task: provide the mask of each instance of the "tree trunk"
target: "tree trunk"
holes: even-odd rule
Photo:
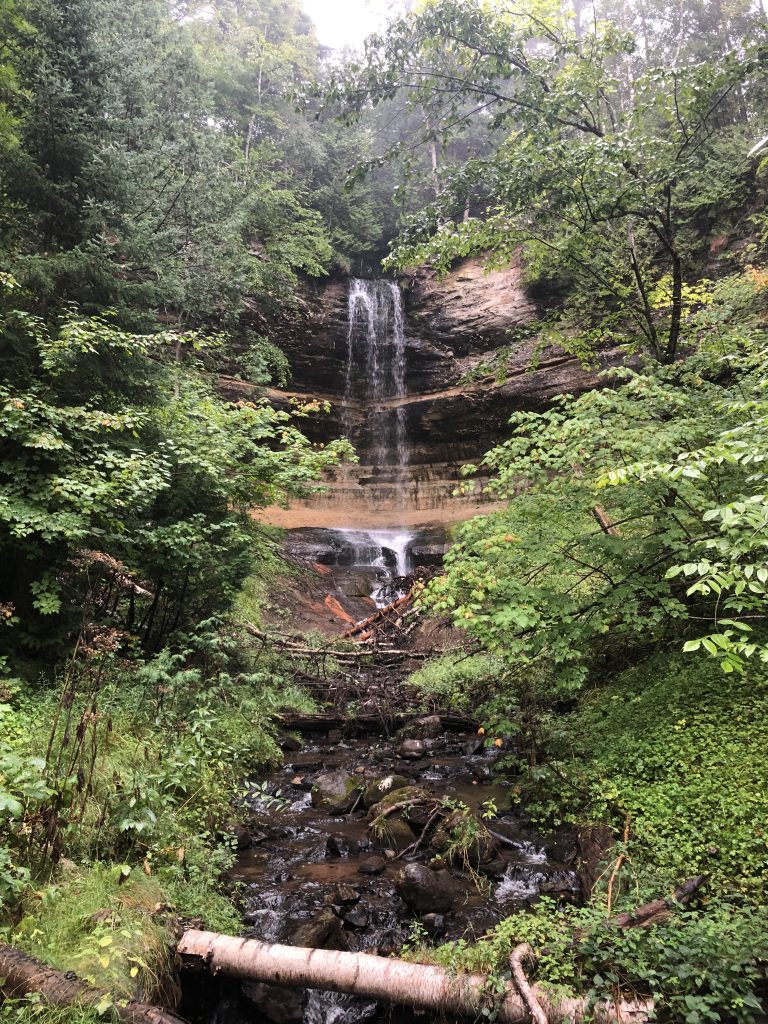
[[[346,993],[444,1013],[476,1017],[486,1008],[496,1008],[498,1024],[522,1024],[531,1020],[525,1001],[511,984],[497,1001],[489,993],[489,977],[477,974],[456,975],[440,967],[417,964],[372,955],[279,945],[188,929],[177,947],[183,966],[189,969],[206,967],[214,973],[292,987],[304,987]],[[585,999],[563,999],[551,1002],[543,991],[533,988],[533,992],[551,1024],[582,1024],[588,1018],[598,1024],[620,1021],[624,1024],[646,1022],[653,1008],[652,1001],[605,1003],[590,1009]]]
[[[682,286],[683,282],[682,261],[676,250],[672,256],[672,304],[670,326],[665,355],[665,362],[669,364],[675,362],[682,321]]]
[[[182,1019],[159,1008],[134,1000],[120,1001],[105,990],[90,986],[70,973],[66,974],[48,966],[10,945],[0,944],[0,974],[3,978],[2,991],[6,997],[16,997],[33,993],[41,994],[44,1002],[54,1007],[75,1006],[95,1006],[105,1002],[112,1006],[118,1017],[129,1024],[183,1024]]]

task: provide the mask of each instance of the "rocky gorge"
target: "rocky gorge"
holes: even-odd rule
[[[391,473],[391,463],[381,461],[369,394],[358,392],[345,396],[349,357],[349,279],[339,278],[304,286],[296,318],[282,327],[279,341],[291,364],[291,389],[267,389],[266,395],[277,407],[290,408],[293,403],[328,402],[330,412],[303,420],[303,429],[316,442],[349,433],[357,449],[360,463],[329,481],[325,493],[306,502],[294,502],[290,509],[270,508],[264,518],[281,527],[339,527],[378,528],[444,524],[473,515],[484,507],[482,475],[460,496],[454,493],[462,480],[461,469],[505,437],[509,418],[516,410],[541,409],[557,395],[584,391],[598,385],[600,369],[620,363],[622,353],[607,346],[595,364],[585,368],[576,357],[555,346],[543,346],[527,327],[540,311],[525,290],[523,268],[517,263],[491,270],[480,257],[462,260],[443,276],[423,267],[399,278],[404,320],[403,393],[379,396],[379,406],[401,416],[408,468],[398,476]],[[227,378],[221,383],[226,395],[242,397],[250,392],[247,384]]]

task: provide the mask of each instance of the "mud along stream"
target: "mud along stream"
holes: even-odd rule
[[[569,866],[574,854],[566,838],[536,835],[510,807],[510,782],[493,768],[503,751],[472,732],[448,731],[437,714],[411,720],[398,734],[362,732],[352,721],[342,730],[306,734],[302,743],[286,736],[285,765],[267,778],[252,782],[241,815],[246,824],[238,831],[239,853],[231,878],[240,884],[244,936],[303,946],[396,955],[409,940],[439,941],[480,936],[504,916],[545,894],[568,900],[579,898],[579,880]],[[416,1020],[413,1012],[333,994],[221,979],[197,983],[192,979],[181,1010],[199,1022],[273,1022],[277,1024],[353,1024],[365,1020]]]

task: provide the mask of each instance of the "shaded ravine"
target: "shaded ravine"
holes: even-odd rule
[[[569,844],[537,835],[512,808],[511,783],[493,772],[495,763],[505,752],[506,742],[446,729],[447,717],[416,718],[401,736],[388,734],[393,699],[402,713],[410,700],[401,685],[405,669],[385,665],[386,640],[368,665],[360,664],[354,686],[331,710],[343,727],[284,739],[285,765],[267,778],[253,781],[239,810],[238,859],[231,879],[242,887],[243,936],[306,947],[397,954],[413,937],[435,941],[476,938],[510,913],[546,893],[570,900],[579,897],[579,880],[569,866],[576,852]],[[382,516],[370,523],[288,531],[287,552],[324,582],[327,592],[319,607],[353,622],[390,603],[420,572],[428,574],[441,564],[447,541],[444,528],[415,529],[406,525],[414,493],[408,474],[406,327],[399,285],[391,281],[351,279],[348,291],[348,324],[343,419],[346,436],[370,461],[370,480],[350,474],[342,486],[361,486],[380,495]],[[183,1009],[200,1024],[356,1024],[364,1020],[415,1020],[415,1014],[336,994],[287,990],[278,986],[218,979],[212,989],[187,987]],[[471,849],[458,854],[451,844],[467,823],[483,836]],[[367,722],[381,713],[382,731],[367,734],[355,720],[355,702],[368,710]],[[413,801],[406,809],[384,808],[389,799]],[[400,646],[409,630],[397,634]]]

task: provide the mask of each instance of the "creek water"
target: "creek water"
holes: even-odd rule
[[[545,894],[568,900],[579,898],[579,880],[568,865],[573,853],[566,837],[538,835],[511,806],[511,784],[494,773],[494,761],[505,753],[472,733],[442,731],[435,739],[425,740],[418,757],[404,756],[399,738],[360,732],[351,724],[347,732],[307,736],[301,750],[285,750],[285,766],[254,784],[243,803],[241,817],[247,817],[247,830],[238,834],[242,846],[231,878],[240,885],[244,935],[266,941],[386,954],[396,953],[417,933],[428,941],[477,938],[508,914]],[[314,805],[311,790],[321,777],[341,771],[363,786],[397,776],[437,799],[461,803],[481,817],[486,814],[496,842],[491,858],[469,870],[462,862],[444,866],[440,872],[451,889],[451,907],[431,914],[427,905],[415,910],[400,894],[397,876],[409,862],[430,860],[429,845],[401,856],[421,833],[422,822],[377,834],[370,829],[372,813],[359,799],[343,813]],[[204,997],[213,1003],[197,1017],[216,1024],[356,1024],[364,1020],[415,1022],[418,1015],[374,1003],[337,994],[286,990],[277,986],[222,981],[215,997],[209,990]]]
[[[241,849],[231,878],[240,885],[244,935],[265,941],[386,954],[398,952],[414,933],[437,942],[478,937],[512,911],[547,892],[564,899],[577,898],[579,887],[567,843],[535,834],[512,808],[510,783],[494,772],[494,762],[504,751],[471,733],[449,732],[434,718],[429,733],[405,746],[402,737],[363,732],[351,713],[340,729],[304,736],[302,745],[286,737],[284,767],[252,785],[238,812],[247,825],[237,833]],[[399,287],[392,281],[352,279],[349,286],[344,422],[350,441],[364,449],[373,474],[393,493],[388,529],[333,528],[292,530],[287,547],[294,555],[320,569],[360,618],[391,601],[414,568],[440,560],[444,539],[440,529],[416,531],[405,528],[408,441],[402,400],[406,394],[406,327]],[[287,990],[276,986],[219,979],[197,990],[187,987],[183,1009],[200,1024],[356,1024],[365,1020],[415,1022],[415,1014],[338,994]],[[369,788],[387,779],[393,787],[416,786],[431,808],[459,809],[478,824],[487,818],[493,831],[491,846],[474,862],[442,861],[430,819],[391,816],[385,828],[371,830]],[[402,870],[412,862],[429,866],[427,878],[438,877],[442,893],[432,907],[428,893],[414,898],[403,889]],[[388,699],[401,682],[375,666],[366,670],[364,700]],[[355,797],[334,807],[312,793],[330,775],[338,775]]]

